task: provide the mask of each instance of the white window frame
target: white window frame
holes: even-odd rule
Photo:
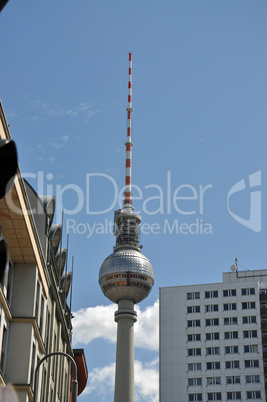
[[[214,332],[210,333],[206,333],[206,341],[213,340],[219,340],[220,338],[220,333],[218,332]],[[210,339],[207,339],[207,335],[211,335]],[[218,334],[218,337],[216,337],[215,338],[215,333],[216,335],[217,336]]]
[[[219,305],[217,304],[208,304],[210,305],[205,305],[205,312],[218,312],[219,310]]]
[[[242,323],[244,324],[257,323],[256,316],[243,316],[242,319]],[[244,319],[247,319],[247,322],[244,322]]]
[[[223,297],[229,297],[236,296],[236,289],[223,289]],[[227,293],[227,294],[224,293],[228,292]]]
[[[200,299],[200,292],[187,292],[187,300],[191,300]]]
[[[224,325],[238,325],[238,317],[224,317]],[[225,321],[228,320],[228,322]]]
[[[224,334],[224,339],[238,339],[238,331],[225,331]],[[229,337],[226,337],[226,334],[229,334]],[[233,335],[236,334],[237,334],[237,337]]]
[[[239,360],[235,360],[231,361],[225,361],[225,367],[226,371],[228,369],[239,369],[240,367]],[[230,365],[230,367],[227,367],[227,365]]]
[[[235,303],[224,303],[223,306],[223,311],[230,311],[237,310],[237,304]]]
[[[219,318],[215,317],[217,318],[209,318],[205,320],[205,326],[218,326],[219,324]]]
[[[220,355],[220,347],[206,347],[206,355]],[[209,352],[211,353],[208,353]]]
[[[221,385],[221,377],[207,377],[207,385]]]
[[[241,288],[241,296],[254,295],[256,294],[255,288]]]

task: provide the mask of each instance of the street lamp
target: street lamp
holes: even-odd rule
[[[37,402],[37,391],[36,393],[37,385],[37,378],[38,378],[37,374],[40,367],[43,362],[50,357],[53,356],[59,355],[67,357],[71,362],[74,368],[74,374],[72,384],[72,401],[70,402],[77,402],[78,392],[77,370],[77,366],[75,361],[69,354],[62,352],[52,352],[52,353],[45,355],[38,363],[35,370],[34,389],[34,401],[32,402]]]

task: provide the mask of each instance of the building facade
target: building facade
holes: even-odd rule
[[[54,197],[39,197],[31,186],[21,177],[19,169],[13,187],[0,201],[0,239],[4,239],[7,246],[7,258],[5,272],[1,279],[0,290],[0,378],[1,392],[4,393],[6,384],[12,384],[18,402],[38,401],[49,402],[67,401],[71,400],[73,367],[69,359],[62,356],[54,356],[45,360],[36,373],[37,363],[46,355],[55,352],[63,352],[75,359],[78,367],[79,394],[85,388],[87,377],[87,372],[84,354],[82,350],[73,350],[71,343],[72,334],[71,313],[67,300],[71,282],[71,273],[65,270],[67,250],[62,249],[61,243],[62,227],[53,222],[56,201]],[[10,135],[1,103],[0,106],[0,138],[10,140]]]
[[[244,400],[253,400],[266,401],[267,361],[267,270],[243,271],[223,273],[223,283],[216,283],[160,288],[160,402],[212,401]]]

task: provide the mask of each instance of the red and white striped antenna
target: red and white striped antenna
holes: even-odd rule
[[[132,54],[133,53],[129,52],[129,70],[128,93],[128,105],[126,109],[127,113],[127,139],[125,144],[126,146],[126,174],[125,183],[124,200],[124,204],[123,211],[128,212],[132,212],[133,209],[132,204],[131,178],[132,170],[132,153],[131,130],[131,123],[132,101]]]

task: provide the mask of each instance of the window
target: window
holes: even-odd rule
[[[187,336],[187,340],[188,342],[195,341],[201,341],[201,334],[188,334]]]
[[[259,391],[247,391],[247,399],[261,399],[261,392]]]
[[[207,385],[220,385],[221,383],[221,378],[219,377],[208,377],[207,380]]]
[[[47,372],[45,368],[44,367],[42,379],[41,394],[41,402],[44,402],[45,401],[45,397],[46,383]]]
[[[238,318],[236,317],[225,317],[224,320],[224,325],[234,325],[238,324]]]
[[[219,318],[213,318],[211,319],[207,319],[205,320],[206,326],[214,326],[219,325]]]
[[[6,297],[9,304],[10,306],[11,304],[12,291],[13,281],[13,267],[11,263],[9,262],[8,276],[7,285],[7,292]]]
[[[68,396],[68,376],[67,372],[65,372],[65,376],[64,387],[64,392],[63,399],[64,401],[67,400]]]
[[[1,356],[1,360],[0,365],[1,373],[4,374],[5,370],[6,353],[7,345],[7,329],[4,325],[3,330],[2,339]]]
[[[239,353],[239,349],[237,345],[235,346],[225,346],[225,354],[232,354]]]
[[[189,400],[190,402],[193,401],[202,401],[202,394],[198,393],[199,394],[189,394]]]
[[[219,355],[220,353],[220,348],[218,347],[207,347],[206,350],[206,355],[217,355],[215,354]]]
[[[205,305],[205,312],[212,312],[216,311],[217,313],[218,309],[218,304],[214,304],[210,305]]]
[[[30,383],[33,389],[33,387],[35,367],[36,349],[36,347],[34,343],[33,342],[32,349],[32,353],[31,364],[31,368]]]
[[[243,323],[243,324],[248,323],[256,323],[256,316],[244,316],[242,317]]]
[[[246,376],[246,383],[260,383],[260,376],[258,375],[248,375],[250,376]]]
[[[200,299],[200,292],[189,292],[191,293],[187,293],[187,298],[188,300],[195,299]]]
[[[258,345],[244,345],[244,353],[258,353]]]
[[[199,313],[200,311],[200,306],[188,306],[187,309],[187,313]]]
[[[48,349],[49,340],[50,334],[50,313],[48,309],[48,308],[47,306],[46,321],[46,329],[45,344],[47,351]]]
[[[41,308],[40,319],[40,323],[39,328],[41,336],[42,336],[43,327],[44,311],[44,304],[45,302],[43,294],[41,297]]]
[[[257,337],[257,330],[245,330],[247,331],[243,331],[243,338],[250,338]]]
[[[238,331],[233,331],[229,332],[224,332],[224,339],[237,339],[238,337]]]
[[[218,297],[218,291],[216,290],[212,291],[205,291],[205,298],[213,298]]]
[[[206,340],[219,340],[219,332],[214,332],[216,333],[206,333]]]
[[[239,368],[239,360],[235,361],[226,361],[225,364],[225,368],[228,369],[232,369]]]
[[[221,397],[221,393],[219,392],[217,393],[209,393],[207,394],[208,400],[208,401],[221,400],[222,400]]]
[[[53,356],[52,359],[53,359],[52,368],[52,377],[53,381],[55,379],[56,365],[56,356]],[[57,350],[57,335],[58,334],[54,333],[54,350]]]
[[[38,324],[39,322],[39,306],[40,290],[40,284],[38,280],[37,282],[36,298],[35,301],[35,317]]]
[[[187,340],[188,342],[195,341],[201,341],[201,334],[188,334],[187,336]]]
[[[229,289],[227,290],[223,290],[223,297],[236,296],[236,289]]]
[[[241,294],[242,296],[251,295],[255,295],[255,288],[242,288],[241,290]]]
[[[188,349],[188,356],[197,356],[201,355],[201,348],[191,348],[193,349]]]
[[[241,392],[239,391],[236,391],[232,392],[227,392],[227,400],[241,400]]]
[[[188,366],[188,371],[196,371],[201,370],[201,363],[189,363]]]
[[[202,378],[189,378],[188,381],[188,386],[201,386],[202,384]]]
[[[226,384],[239,384],[241,383],[240,378],[240,376],[227,376],[226,379]]]
[[[220,362],[207,362],[206,364],[207,370],[213,370],[220,369]]]
[[[188,320],[187,323],[187,327],[200,327],[200,320]]]
[[[249,302],[242,302],[242,309],[254,309],[256,308],[256,304],[255,301],[251,301]]]
[[[63,369],[63,356],[58,356],[58,357],[60,361],[59,366],[59,370],[58,387],[58,393],[59,399],[61,399],[62,393],[63,377],[62,379]]]
[[[237,307],[236,303],[225,303],[227,304],[223,304],[223,310],[225,311],[232,310],[236,310],[237,308]]]
[[[245,368],[250,368],[259,367],[259,360],[245,360]]]

